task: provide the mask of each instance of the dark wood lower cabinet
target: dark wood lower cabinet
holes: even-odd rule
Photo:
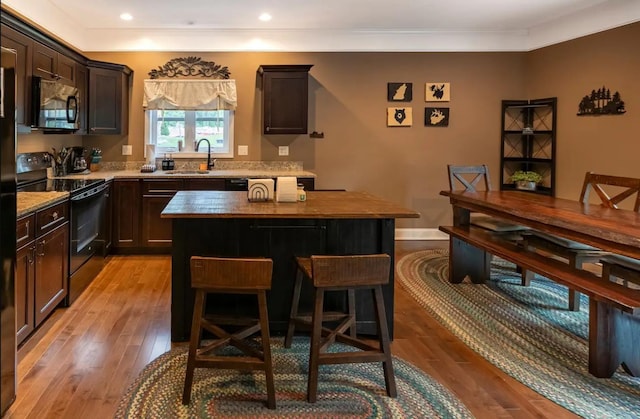
[[[16,256],[17,261],[15,278],[16,314],[17,345],[21,344],[35,328],[34,292],[35,284],[35,240],[28,244],[17,251]]]
[[[36,239],[35,248],[35,287],[34,291],[35,313],[35,324],[36,328],[64,299],[68,292],[68,269],[69,247],[69,225],[67,223]]]
[[[17,242],[15,283],[16,301],[16,320],[17,344],[21,344],[64,300],[68,294],[69,274],[69,237],[68,202],[60,202],[32,213],[17,220],[16,231]]]
[[[143,246],[152,247],[171,247],[172,226],[170,220],[163,219],[159,216],[174,195],[166,196],[144,196],[142,199],[142,242]]]
[[[140,246],[140,236],[139,229],[141,193],[140,183],[140,179],[117,179],[112,186],[112,201],[113,209],[112,213],[113,217],[112,234],[112,248],[121,248],[136,247]]]

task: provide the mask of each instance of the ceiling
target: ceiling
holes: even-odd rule
[[[3,7],[9,8],[80,50],[88,51],[527,51],[634,22],[640,21],[640,0],[392,0],[233,0],[224,2],[212,0],[3,0]],[[267,22],[259,21],[258,16],[264,12],[271,14],[273,18]],[[134,18],[126,22],[119,17],[124,12],[130,13]]]

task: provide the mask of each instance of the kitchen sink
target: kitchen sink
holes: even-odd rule
[[[166,174],[207,174],[210,172],[207,170],[169,170],[164,172]]]

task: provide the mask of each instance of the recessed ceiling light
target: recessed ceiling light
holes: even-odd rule
[[[129,13],[122,13],[120,16],[121,19],[127,21],[129,21],[133,19],[133,16]]]
[[[266,22],[271,20],[272,18],[272,16],[268,13],[262,13],[259,17],[260,20]]]

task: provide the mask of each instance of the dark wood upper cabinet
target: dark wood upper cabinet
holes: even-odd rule
[[[16,109],[16,124],[29,126],[30,122],[30,86],[32,70],[32,60],[33,40],[25,35],[3,24],[1,27],[1,40],[0,42],[3,47],[15,50],[17,54],[16,72],[17,86]]]
[[[76,64],[74,60],[40,43],[34,42],[32,67],[33,71],[33,76],[37,76],[47,80],[58,79],[64,84],[74,86],[76,85]]]
[[[127,66],[114,64],[90,61],[88,66],[89,78],[89,95],[87,115],[88,119],[88,134],[123,135],[127,133],[128,127],[129,84],[132,71]]]
[[[263,134],[306,134],[308,130],[308,73],[312,65],[261,65],[258,70],[262,77]]]

